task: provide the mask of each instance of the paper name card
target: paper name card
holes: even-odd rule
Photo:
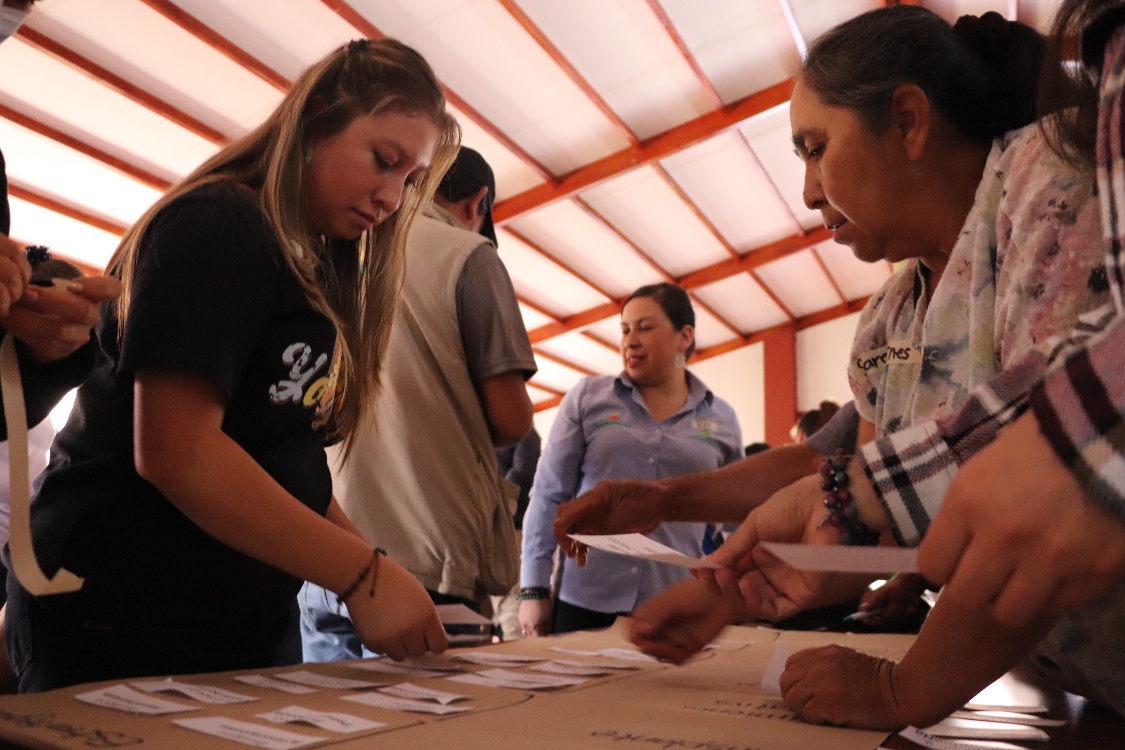
[[[608,670],[594,666],[586,665],[567,664],[556,661],[551,661],[531,666],[531,670],[539,672],[572,676],[581,676],[588,677],[601,676],[607,674]]]
[[[216,687],[186,683],[169,678],[164,680],[142,681],[135,681],[130,683],[130,687],[150,693],[155,692],[174,692],[205,703],[222,705],[243,703],[256,701],[256,698]]]
[[[198,718],[172,720],[174,724],[184,728],[246,745],[274,750],[287,750],[304,747],[321,742],[327,738],[295,733],[275,728],[223,717],[202,717]]]
[[[968,711],[963,710],[952,713],[950,718],[969,719],[979,721],[989,721],[1040,727],[1063,727],[1068,722],[1064,719],[1053,719],[1021,713],[1008,711]]]
[[[349,667],[362,670],[387,674],[419,678],[431,678],[443,676],[449,672],[425,668],[405,666],[380,659],[374,659],[361,662],[356,662],[345,664]]]
[[[445,705],[461,700],[466,700],[468,696],[437,690],[416,685],[407,682],[378,689],[379,692],[397,697],[417,700],[432,701]]]
[[[259,687],[277,690],[291,694],[308,694],[317,692],[317,689],[303,685],[287,682],[262,675],[243,675],[234,677],[235,680],[242,683]]]
[[[492,669],[479,672],[449,677],[447,679],[455,681],[492,687],[502,687],[523,690],[536,690],[553,689],[573,686],[587,682],[586,678],[540,674],[530,674],[513,672],[505,669]]]
[[[267,721],[280,724],[289,723],[300,723],[312,725],[324,730],[345,734],[371,730],[387,726],[386,723],[374,721],[344,713],[319,711],[314,709],[293,705],[272,712],[255,715]]]
[[[495,665],[508,666],[538,663],[545,660],[540,657],[510,653],[484,652],[469,651],[462,654],[458,654],[455,658],[459,660],[482,665]]]
[[[760,684],[764,693],[774,696],[781,696],[780,677],[784,671],[785,665],[791,653],[788,648],[781,646],[775,646],[773,653],[764,670],[762,679]]]
[[[971,740],[965,741],[933,736],[914,727],[909,727],[899,732],[900,736],[930,750],[972,750],[977,747],[983,750],[1025,750],[1027,748],[1000,741],[983,741],[979,742]]]
[[[559,665],[610,670],[635,670],[640,668],[637,665],[595,661],[591,662],[567,659],[554,659],[551,663]],[[551,650],[574,653],[575,650],[570,650],[556,647]],[[593,651],[584,653],[597,655],[601,652]]]
[[[1028,714],[1040,714],[1048,711],[1043,693],[1033,686],[1020,681],[1009,675],[1005,675],[990,685],[973,698],[964,708],[969,710],[984,711],[1007,711]]]
[[[339,689],[362,689],[382,687],[385,683],[340,678],[314,673],[307,670],[297,670],[292,672],[280,673],[276,675],[280,679],[304,685],[322,688]]]
[[[917,550],[913,548],[852,546],[848,545],[815,545],[763,542],[762,546],[791,567],[801,570],[832,572],[887,574],[891,573],[918,572]]]
[[[443,715],[467,712],[473,709],[468,707],[445,705],[428,701],[407,699],[384,694],[380,692],[365,692],[351,695],[342,696],[342,699],[370,706],[396,711],[405,711]]]
[[[708,560],[690,557],[651,539],[641,534],[632,533],[627,534],[595,535],[571,534],[570,538],[589,547],[618,554],[695,569],[705,568],[721,570],[722,566]]]
[[[1049,739],[1049,735],[1040,728],[1023,724],[1004,723],[955,718],[951,717],[922,730],[932,736],[953,738],[991,740],[1022,740],[1045,741]]]
[[[474,611],[464,604],[453,604],[435,605],[440,621],[443,625],[479,625],[483,626],[492,624],[491,620]]]
[[[117,685],[74,695],[76,699],[88,704],[133,714],[154,715],[161,715],[189,711],[197,711],[197,707],[160,698],[135,690],[125,685]]]
[[[603,657],[607,659],[619,659],[623,661],[660,661],[644,653],[630,649],[615,648],[611,649],[598,649],[594,651],[586,649],[569,649],[556,645],[552,645],[551,650],[561,653],[570,653],[577,657]],[[614,669],[638,669],[635,667],[624,667],[619,665],[609,668]]]

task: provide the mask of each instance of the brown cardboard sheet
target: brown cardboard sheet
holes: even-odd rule
[[[203,747],[224,750],[247,746],[175,726],[173,719],[223,716],[324,739],[314,746],[344,750],[377,747],[389,750],[454,749],[477,750],[636,749],[661,748],[688,750],[805,750],[813,746],[842,750],[875,750],[886,734],[804,724],[761,687],[762,674],[778,643],[792,651],[836,642],[883,656],[900,657],[909,645],[910,637],[779,632],[764,628],[730,628],[698,658],[683,666],[647,661],[625,661],[559,652],[556,648],[594,651],[609,648],[633,649],[617,629],[487,646],[479,651],[589,662],[627,664],[635,669],[612,670],[581,685],[548,691],[530,691],[465,684],[440,677],[422,679],[363,671],[345,663],[304,665],[318,674],[387,683],[406,682],[470,697],[454,705],[470,705],[474,711],[445,717],[392,711],[340,699],[355,690],[324,689],[305,695],[291,695],[234,681],[238,674],[275,675],[293,668],[179,677],[182,681],[219,687],[260,699],[253,703],[207,705],[178,694],[161,693],[157,696],[198,707],[197,711],[159,716],[139,716],[85,704],[72,697],[97,686],[87,685],[34,695],[0,696],[0,739],[43,750],[130,747],[178,750]],[[273,725],[254,716],[290,705],[342,713],[387,723],[387,727],[346,735],[298,724]],[[478,672],[490,667],[456,660],[459,649],[429,660]],[[535,675],[529,664],[508,669]]]

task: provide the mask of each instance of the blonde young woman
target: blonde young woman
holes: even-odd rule
[[[302,579],[317,582],[346,600],[365,645],[396,657],[441,650],[448,644],[429,598],[410,574],[377,553],[351,527],[332,498],[324,442],[349,439],[379,381],[379,366],[401,280],[403,238],[417,208],[427,202],[458,146],[459,132],[430,67],[417,53],[395,41],[349,43],[306,71],[271,116],[255,131],[227,146],[158,201],[127,234],[109,266],[126,287],[120,303],[103,309],[94,374],[80,390],[73,415],[58,438],[31,515],[38,561],[49,575],[62,566],[86,580],[75,593],[35,597],[10,578],[6,644],[23,692],[94,680],[269,666],[287,630],[290,607]]]

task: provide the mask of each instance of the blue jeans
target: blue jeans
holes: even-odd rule
[[[302,649],[305,662],[343,661],[378,656],[363,645],[357,636],[346,605],[338,603],[335,594],[315,584],[306,581],[298,595]],[[434,604],[464,604],[474,611],[480,613],[480,603],[459,597],[426,590]],[[449,634],[466,633],[479,635],[480,631],[478,626],[447,625],[446,630]]]
[[[306,582],[297,596],[300,609],[300,627],[304,662],[342,661],[377,656],[364,646],[357,636],[346,605],[338,602],[335,594],[313,583]]]

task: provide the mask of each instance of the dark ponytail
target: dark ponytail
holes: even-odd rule
[[[972,142],[987,143],[1000,134],[1035,122],[1038,82],[1046,46],[1043,37],[1026,24],[1008,21],[994,11],[978,17],[964,16],[953,27],[932,12],[917,6],[895,6],[866,12],[826,32],[810,47],[801,76],[826,104],[853,109],[868,128],[879,133],[888,127],[892,95],[899,86],[913,83],[923,91],[933,106],[961,135]]]

